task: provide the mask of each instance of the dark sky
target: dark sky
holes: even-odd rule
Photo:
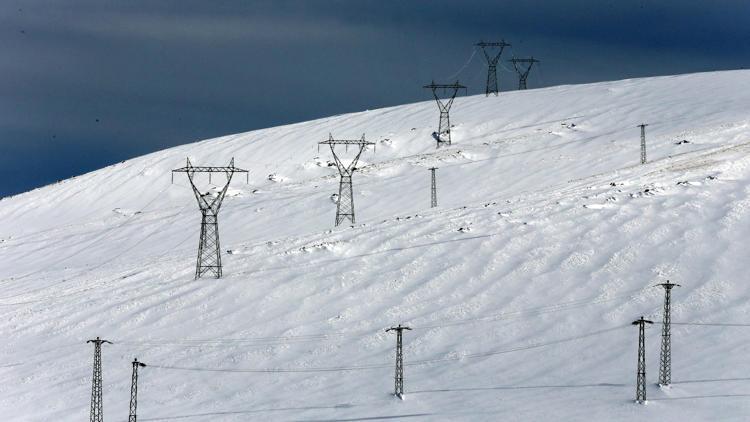
[[[441,82],[455,74],[469,59],[475,42],[502,38],[514,45],[502,58],[533,55],[543,61],[529,78],[529,88],[553,85],[747,67],[750,63],[750,1],[665,0],[517,1],[364,0],[252,1],[77,1],[3,1],[0,9],[0,196],[21,192],[135,156],[195,140],[349,112],[430,99],[421,86],[433,80]],[[472,95],[483,91],[487,70],[478,54],[458,76]],[[501,89],[512,89],[517,83],[511,73],[499,72]]]

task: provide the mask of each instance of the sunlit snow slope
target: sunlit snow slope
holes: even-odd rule
[[[219,138],[168,149],[0,201],[0,421],[79,421],[88,419],[93,347],[84,341],[100,335],[116,344],[103,346],[105,421],[127,421],[132,358],[141,360],[138,421],[354,420],[591,421],[689,421],[750,419],[750,330],[747,241],[750,237],[750,71],[728,71],[550,88],[457,99],[451,112],[454,145],[436,150],[432,137],[439,115],[434,101],[361,112]],[[249,185],[242,175],[233,180],[219,217],[225,277],[193,280],[201,214],[184,173],[171,184],[170,170],[184,165],[187,156],[196,165],[225,165],[234,156],[237,165],[250,170]],[[338,138],[366,137],[378,146],[365,152],[354,178],[357,225],[333,228],[338,180],[329,150],[316,146],[330,134]],[[657,388],[662,290],[653,286],[668,279],[683,285],[673,292],[673,321],[692,324],[673,326],[673,387]],[[634,405],[637,332],[630,322],[642,315],[658,322],[647,329],[648,406]],[[405,334],[405,401],[392,397],[395,337],[383,329],[401,322],[414,328]],[[437,166],[439,208],[429,209],[429,171]],[[649,164],[640,165],[639,123],[647,123]],[[224,179],[214,175],[213,186],[201,177],[202,189],[215,189]]]

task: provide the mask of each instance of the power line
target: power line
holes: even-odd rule
[[[306,373],[329,372],[344,372],[379,369],[391,367],[391,364],[367,364],[346,366],[330,367],[273,368],[232,369],[228,368],[187,367],[162,365],[148,365],[151,368],[186,371],[209,372],[242,373]],[[469,359],[475,359],[516,352],[530,350],[567,343],[615,331],[623,328],[628,325],[620,325],[613,327],[576,336],[545,342],[541,342],[513,348],[468,354],[457,356],[452,356],[422,360],[405,361],[402,366],[418,366]]]
[[[457,72],[450,76],[446,78],[443,79],[447,80],[451,80],[459,76],[465,69],[470,63],[478,51],[475,45],[472,49],[472,53],[464,64]]]
[[[187,347],[216,347],[249,346],[283,345],[360,338],[371,336],[377,329],[355,332],[340,332],[317,334],[281,336],[229,338],[199,339],[176,339],[124,340],[118,341],[118,345],[151,346],[160,346],[169,345]],[[412,330],[424,330],[440,328],[447,328],[455,326],[521,318],[525,316],[536,316],[551,313],[567,311],[614,301],[627,297],[631,299],[637,297],[636,293],[646,291],[641,289],[634,289],[620,294],[605,298],[587,298],[543,306],[493,314],[473,318],[457,319],[433,320],[431,324],[414,326]]]
[[[727,327],[750,327],[750,323],[711,323],[689,322],[671,322],[671,325],[695,326],[706,326]]]

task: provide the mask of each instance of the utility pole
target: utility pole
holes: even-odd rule
[[[101,346],[101,344],[112,344],[112,342],[95,337],[96,339],[87,341],[86,343],[94,343],[94,357],[92,383],[90,415],[90,422],[103,422],[102,380]]]
[[[636,396],[636,403],[645,404],[647,400],[646,387],[646,373],[645,350],[645,324],[654,324],[649,320],[645,320],[642,315],[638,320],[634,321],[631,325],[638,325],[639,329],[638,352],[637,377]]]
[[[206,274],[211,274],[216,278],[221,278],[222,270],[218,224],[218,214],[221,206],[234,173],[245,173],[248,178],[248,171],[234,166],[234,158],[232,158],[228,166],[220,167],[207,167],[193,166],[188,157],[186,166],[172,171],[172,180],[174,180],[174,173],[186,173],[199,206],[202,215],[199,248],[195,276],[196,280]],[[215,194],[208,192],[202,193],[196,186],[194,177],[196,173],[208,173],[210,178],[212,173],[224,173],[226,177],[226,182],[221,190]]]
[[[539,60],[532,58],[514,58],[510,60],[519,76],[519,90],[523,90],[527,89],[527,79],[531,69],[534,63],[539,63]]]
[[[397,336],[396,353],[395,382],[394,395],[402,400],[404,399],[403,375],[403,355],[402,336],[403,330],[411,330],[411,328],[406,326],[401,326],[400,324],[396,327],[392,327],[385,330],[386,332],[395,331]]]
[[[671,383],[671,301],[671,291],[673,287],[681,285],[667,281],[667,282],[660,284],[665,290],[663,315],[662,332],[659,375],[659,384],[662,386],[669,386]]]
[[[437,169],[438,168],[434,167],[429,168],[429,169],[431,173],[431,208],[433,208],[437,207],[437,198],[436,175],[436,171]]]
[[[337,200],[337,209],[335,222],[335,226],[339,226],[344,220],[349,220],[351,224],[355,224],[355,216],[354,201],[352,179],[353,174],[356,169],[356,165],[363,151],[370,145],[376,145],[372,142],[365,141],[365,135],[363,134],[361,139],[351,140],[335,140],[329,133],[329,140],[318,143],[318,148],[322,145],[328,145],[330,148],[340,175],[339,193]],[[355,145],[359,150],[349,165],[344,165],[335,150],[335,145],[345,145],[348,150],[348,145]]]
[[[488,73],[486,89],[486,96],[489,96],[491,92],[497,97],[499,90],[497,78],[497,64],[504,48],[511,45],[502,40],[499,42],[481,42],[474,45],[481,47],[488,64]],[[496,52],[494,55],[489,55],[488,50]]]
[[[137,422],[137,412],[136,414],[137,406],[137,394],[138,372],[138,367],[146,367],[146,364],[139,362],[136,357],[132,363],[132,374],[131,389],[130,404],[129,417],[128,422]]]
[[[451,145],[451,128],[449,114],[450,109],[459,90],[463,89],[466,93],[466,86],[460,85],[457,80],[455,84],[436,84],[434,81],[429,85],[422,87],[431,90],[436,101],[440,112],[440,117],[438,131],[432,134],[436,140],[438,149],[443,144]],[[442,96],[438,94],[438,90],[442,90]]]
[[[640,127],[641,131],[641,164],[645,164],[647,161],[646,150],[646,146],[645,127],[649,125],[647,124],[641,124],[637,126]]]

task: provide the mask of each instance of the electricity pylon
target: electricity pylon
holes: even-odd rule
[[[633,322],[632,325],[638,325],[639,329],[638,354],[636,396],[635,403],[645,404],[647,400],[646,389],[646,373],[645,350],[645,324],[654,324],[649,320],[645,320],[642,315],[641,318]]]
[[[101,344],[112,344],[112,342],[95,337],[96,339],[87,341],[87,343],[94,343],[94,356],[91,397],[90,416],[90,422],[103,422],[102,380]]]
[[[404,398],[404,382],[403,378],[404,374],[403,367],[403,349],[402,336],[403,330],[411,330],[411,328],[406,326],[401,326],[400,324],[396,327],[392,327],[385,330],[386,332],[395,331],[397,336],[396,353],[395,382],[394,395],[403,400]]]
[[[438,106],[440,113],[440,117],[438,131],[433,134],[436,140],[438,149],[443,144],[451,145],[451,128],[449,114],[450,109],[459,90],[464,89],[466,92],[466,86],[460,85],[457,80],[455,84],[436,84],[434,81],[429,85],[424,86],[425,89],[431,89]],[[442,89],[442,98],[437,92]]]
[[[641,124],[637,126],[640,127],[641,131],[641,164],[645,164],[647,162],[646,147],[645,127],[649,125],[647,124]]]
[[[514,58],[510,60],[519,76],[519,90],[523,90],[527,89],[527,79],[531,69],[534,63],[539,63],[539,60],[532,58]]]
[[[437,207],[437,197],[436,176],[436,172],[437,168],[435,167],[431,167],[433,168],[429,168],[429,169],[431,173],[431,208],[433,208]]]
[[[193,166],[188,157],[186,166],[172,171],[172,180],[174,180],[174,173],[186,173],[197,201],[202,215],[199,248],[195,276],[196,280],[204,275],[210,273],[216,278],[222,277],[222,270],[218,224],[218,214],[221,206],[234,173],[245,173],[248,178],[248,171],[234,166],[234,158],[232,158],[228,166],[218,167]],[[195,173],[208,173],[210,178],[212,173],[224,173],[226,177],[226,182],[221,190],[214,194],[209,192],[203,193],[195,186]]]
[[[330,133],[328,141],[319,142],[318,145],[329,145],[338,170],[340,174],[339,192],[337,200],[337,208],[335,222],[335,226],[339,226],[343,221],[348,219],[353,224],[355,224],[355,214],[353,190],[352,179],[353,174],[356,169],[356,165],[361,155],[368,145],[376,145],[372,142],[365,141],[365,135],[363,134],[361,139],[353,140],[335,140]],[[358,151],[356,155],[348,165],[344,165],[340,158],[335,151],[335,145],[345,145],[348,150],[348,145],[353,145],[357,147]]]
[[[681,285],[668,281],[660,284],[665,291],[662,330],[662,335],[660,359],[659,378],[659,384],[662,386],[669,386],[671,383],[671,291],[673,287]]]
[[[502,40],[499,42],[481,42],[474,45],[481,47],[488,64],[488,73],[486,89],[486,96],[489,96],[491,92],[497,97],[499,90],[497,78],[497,64],[505,47],[512,45]],[[490,55],[488,50],[493,51],[494,55]]]
[[[140,362],[139,362],[136,357],[132,363],[132,374],[131,389],[130,404],[129,417],[128,422],[137,422],[137,395],[138,373],[138,368],[147,366],[145,364]]]

